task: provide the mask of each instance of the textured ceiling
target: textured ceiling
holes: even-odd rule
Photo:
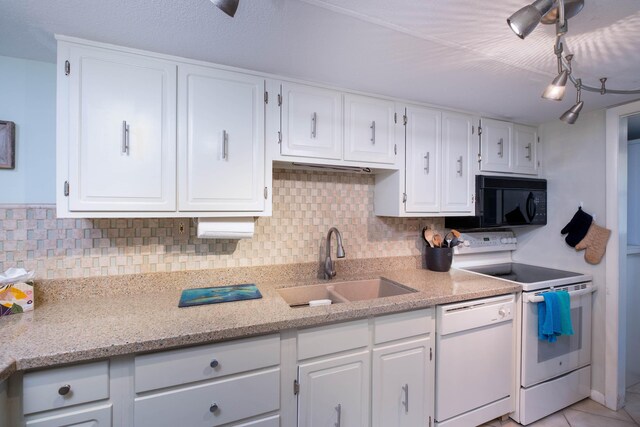
[[[55,33],[214,62],[435,104],[533,124],[553,120],[574,103],[574,90],[561,102],[543,101],[539,95],[555,73],[552,26],[541,26],[524,41],[513,35],[506,24],[506,18],[529,0],[385,0],[242,0],[235,18],[229,18],[207,0],[56,0],[0,0],[0,54],[55,62]],[[575,57],[575,72],[588,84],[597,85],[599,76],[608,76],[611,88],[640,87],[640,0],[586,0],[584,10],[570,21],[567,43]],[[586,111],[622,103],[640,97],[590,94],[583,95]]]

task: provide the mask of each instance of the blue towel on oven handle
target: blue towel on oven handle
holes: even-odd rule
[[[574,333],[572,326],[572,323],[570,309],[570,294],[566,291],[560,291],[556,293],[558,299],[560,311],[561,333],[563,335],[573,335]]]
[[[558,297],[555,292],[546,292],[541,295],[544,299],[544,301],[538,303],[538,338],[541,340],[545,340],[551,343],[557,341],[557,338],[561,333],[560,306]]]

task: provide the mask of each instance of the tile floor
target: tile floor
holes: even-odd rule
[[[626,400],[626,406],[618,411],[612,411],[590,399],[586,399],[577,403],[570,407],[553,414],[528,426],[529,427],[640,427],[640,382],[627,389]],[[482,427],[516,427],[520,425],[511,420],[502,422],[498,419],[483,425]]]

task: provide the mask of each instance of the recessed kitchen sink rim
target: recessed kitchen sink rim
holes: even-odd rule
[[[316,300],[327,299],[331,300],[332,304],[354,302],[371,300],[394,296],[410,294],[419,291],[383,277],[373,279],[332,282],[283,288],[277,290],[280,296],[284,299],[286,303],[292,307],[304,307],[309,305],[309,301]]]

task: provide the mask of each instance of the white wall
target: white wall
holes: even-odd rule
[[[14,170],[0,169],[0,204],[34,204],[55,203],[55,147],[56,73],[55,64],[0,56],[0,120],[12,121],[16,123],[16,166]]]
[[[548,180],[548,225],[531,230],[516,230],[520,244],[513,256],[518,261],[566,270],[593,274],[595,284],[601,288],[594,294],[593,325],[592,378],[592,389],[603,394],[605,390],[604,374],[605,320],[605,263],[594,266],[584,262],[584,251],[579,252],[567,245],[560,231],[572,217],[582,201],[584,205],[583,209],[595,217],[598,224],[605,225],[605,153],[605,110],[583,113],[573,126],[560,121],[543,124],[538,128],[541,141],[541,175]]]

